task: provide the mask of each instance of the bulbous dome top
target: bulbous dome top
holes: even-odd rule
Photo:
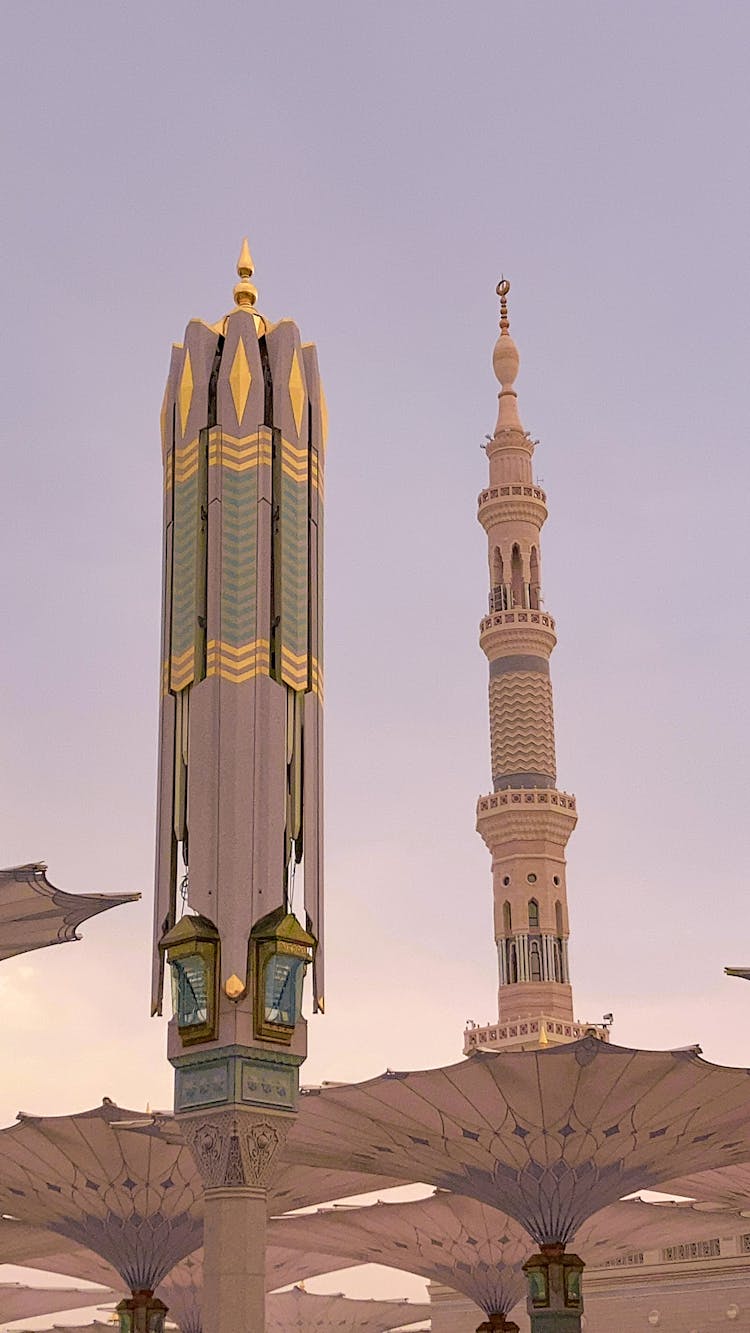
[[[493,367],[495,375],[504,390],[512,388],[518,372],[520,360],[518,349],[509,332],[509,323],[507,309],[507,296],[510,289],[510,282],[502,278],[496,289],[501,301],[500,334],[496,342],[493,352]]]

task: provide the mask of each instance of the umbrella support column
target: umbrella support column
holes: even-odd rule
[[[265,1273],[268,1190],[279,1167],[279,1156],[295,1116],[287,1112],[278,1113],[268,1108],[254,1110],[237,1104],[225,1109],[179,1116],[180,1127],[195,1157],[205,1187],[203,1333],[263,1333],[265,1326]]]
[[[576,1254],[567,1254],[563,1244],[543,1244],[538,1253],[531,1256],[524,1266],[528,1284],[527,1309],[530,1317],[531,1333],[581,1333],[583,1306],[581,1287],[581,1277],[584,1267],[583,1261]]]
[[[265,1253],[267,1194],[265,1188],[239,1187],[207,1189],[205,1195],[204,1247],[205,1253],[204,1269],[205,1277],[203,1327],[206,1333],[254,1333],[265,1328]]]

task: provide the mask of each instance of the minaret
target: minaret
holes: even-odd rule
[[[492,856],[495,937],[499,977],[499,1023],[482,1027],[468,1026],[465,1035],[465,1053],[481,1048],[527,1048],[569,1041],[590,1032],[606,1037],[606,1028],[574,1022],[568,959],[568,921],[565,850],[577,819],[575,798],[557,788],[550,658],[556,643],[555,621],[543,607],[541,589],[541,530],[547,516],[546,494],[534,481],[531,463],[536,443],[520,423],[515,386],[520,354],[510,334],[507,301],[510,283],[503,279],[496,288],[501,302],[500,333],[494,349],[493,368],[500,385],[498,418],[494,434],[488,441],[489,487],[479,495],[478,518],[488,538],[490,611],[480,624],[480,644],[489,661],[489,709],[493,793],[478,800],[477,828]]]

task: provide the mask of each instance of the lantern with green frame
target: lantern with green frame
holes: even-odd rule
[[[301,1012],[302,990],[306,969],[313,959],[316,941],[301,925],[293,914],[280,907],[255,924],[250,939],[250,970],[253,981],[253,1012],[255,1037],[261,1040],[290,1044]]]
[[[164,1333],[167,1306],[150,1291],[135,1291],[132,1296],[119,1302],[116,1309],[119,1326],[119,1333]]]
[[[171,971],[173,1010],[180,1035],[184,1044],[208,1041],[216,1038],[218,1025],[219,963],[219,934],[212,922],[202,916],[187,914],[161,939],[160,949],[165,952]]]

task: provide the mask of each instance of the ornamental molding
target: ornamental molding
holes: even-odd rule
[[[184,1136],[192,1151],[205,1188],[238,1187],[265,1187],[269,1184],[277,1157],[285,1142],[291,1126],[291,1119],[240,1109],[193,1117],[179,1117]]]
[[[532,653],[549,658],[557,642],[554,619],[545,612],[517,609],[512,611],[494,612],[483,618],[480,624],[480,646],[489,660],[515,653]]]
[[[480,798],[477,805],[477,829],[491,853],[495,852],[499,845],[512,840],[525,841],[546,841],[564,848],[577,822],[575,796],[552,789],[508,789]]]
[[[510,451],[515,452],[521,451],[531,458],[534,452],[536,443],[522,427],[502,426],[486,444],[486,455],[488,460],[499,454]]]
[[[488,534],[496,525],[512,522],[529,522],[540,531],[549,514],[543,499],[537,498],[532,494],[526,495],[510,495],[504,496],[500,495],[496,498],[480,499],[478,510],[478,520]],[[506,491],[509,488],[492,488]]]

